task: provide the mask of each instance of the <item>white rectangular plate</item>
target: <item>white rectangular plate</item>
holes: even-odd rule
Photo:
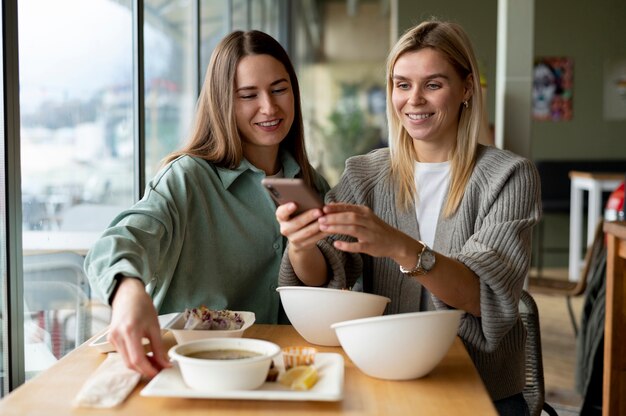
[[[170,368],[163,370],[146,385],[139,395],[144,396],[174,397],[187,398],[214,399],[274,400],[297,401],[337,401],[342,399],[343,395],[344,373],[344,359],[339,353],[317,353],[315,363],[319,376],[318,382],[309,391],[294,391],[277,382],[265,382],[262,386],[255,390],[217,391],[200,391],[189,388],[184,382],[176,363]],[[275,365],[282,374],[284,367],[281,354],[275,360]]]
[[[108,329],[105,333],[90,343],[89,346],[95,348],[102,353],[106,353],[115,351],[115,347],[107,341]],[[158,320],[163,333],[168,325],[169,326],[171,321],[177,320],[182,313],[168,313],[170,314],[159,315]],[[141,342],[145,345],[149,342],[145,337]]]

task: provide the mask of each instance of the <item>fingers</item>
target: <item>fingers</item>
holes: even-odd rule
[[[341,204],[328,205],[328,209],[324,208],[325,215],[318,220],[321,230],[327,232],[335,234],[344,234],[356,237],[355,233],[358,233],[362,229],[372,229],[377,225],[378,219],[368,207]]]
[[[291,216],[295,211],[296,207],[294,203],[288,203],[278,207],[276,213],[276,217],[279,223],[281,234],[287,237],[291,240],[292,235],[296,233],[315,222],[319,218],[323,216],[322,210],[318,209],[314,209],[306,211],[298,216],[292,217]]]
[[[143,338],[139,333],[133,332],[124,333],[116,329],[112,329],[109,334],[108,339],[114,346],[116,350],[122,357],[127,367],[149,378],[154,377],[162,368],[171,366],[163,354],[163,348],[159,329],[158,339],[153,336],[148,338],[153,347],[154,353],[154,357],[151,361],[146,354],[144,346],[142,342]]]
[[[296,212],[297,208],[296,204],[291,202],[279,206],[276,210],[276,217],[279,222],[287,222],[296,220],[300,223],[308,224],[315,219],[320,217],[324,214],[321,209],[312,209],[304,212],[296,217],[291,216]]]
[[[134,370],[149,378],[153,377],[161,370],[152,365],[147,356],[142,342],[142,338],[133,337],[133,339],[128,339],[127,350],[128,367]]]
[[[171,363],[169,360],[162,341],[160,327],[156,333],[152,333],[149,339],[151,345],[152,353],[152,357],[148,357],[149,360],[153,368],[161,369],[171,367]]]
[[[144,376],[151,377],[155,376],[161,368],[169,366],[163,348],[157,314],[151,299],[145,291],[143,284],[140,280],[132,278],[124,278],[119,284],[117,292],[112,302],[112,310],[111,327],[108,338],[122,357],[127,367],[138,372]],[[153,349],[154,359],[149,361],[142,340],[147,338]]]

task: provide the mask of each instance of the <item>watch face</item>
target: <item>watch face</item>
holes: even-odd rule
[[[424,270],[429,271],[432,269],[435,263],[435,254],[430,249],[426,249],[422,254],[421,259],[421,265]]]

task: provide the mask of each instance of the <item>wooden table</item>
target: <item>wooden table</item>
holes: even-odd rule
[[[344,355],[345,363],[344,398],[339,402],[303,401],[268,401],[189,399],[161,397],[143,397],[138,394],[147,382],[142,381],[129,398],[118,408],[101,410],[71,407],[71,403],[88,376],[95,371],[105,356],[85,344],[69,354],[52,367],[26,383],[0,401],[0,415],[48,415],[151,415],[253,415],[399,415],[414,414],[427,415],[497,415],[488,394],[460,339],[458,337],[442,362],[426,377],[409,381],[389,381],[376,379],[365,375],[349,360],[340,347],[317,347],[320,352],[335,352]],[[282,346],[309,345],[290,325],[254,325],[245,332],[246,337],[270,340]],[[165,338],[166,342],[173,346],[173,338],[168,334]]]
[[[583,192],[588,190],[588,208],[586,242],[585,248],[593,243],[596,227],[602,216],[602,193],[613,191],[624,179],[624,173],[603,173],[571,171],[569,175],[571,183],[570,205],[569,248],[569,281],[575,281],[579,279],[582,266],[584,262],[584,257],[582,253],[583,243]]]
[[[603,392],[603,415],[626,415],[626,222],[605,222],[604,230],[607,234],[608,249],[607,254],[607,266],[604,353]]]

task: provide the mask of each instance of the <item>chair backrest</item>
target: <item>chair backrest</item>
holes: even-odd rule
[[[76,319],[74,341],[75,347],[85,341],[88,332],[89,318],[89,309],[90,287],[83,268],[84,258],[78,254],[71,252],[60,252],[35,255],[23,256],[24,299],[28,310],[32,312],[39,311],[53,312],[63,310],[72,310]]]
[[[603,222],[601,219],[596,226],[592,243],[587,249],[585,256],[583,268],[577,284],[570,296],[578,296],[584,294],[588,282],[601,264],[602,259],[607,256],[606,255],[605,234],[603,230]]]
[[[531,416],[540,415],[545,401],[545,391],[540,331],[538,308],[532,296],[524,290],[520,299],[519,312],[527,332],[525,353],[526,352],[525,368],[526,372],[526,384],[523,394],[528,404]]]
[[[32,255],[25,255],[23,258],[24,282],[48,282],[52,281],[57,282],[65,282],[74,284],[78,287],[89,297],[90,295],[90,287],[84,271],[84,257],[74,252],[56,252],[51,253]]]

